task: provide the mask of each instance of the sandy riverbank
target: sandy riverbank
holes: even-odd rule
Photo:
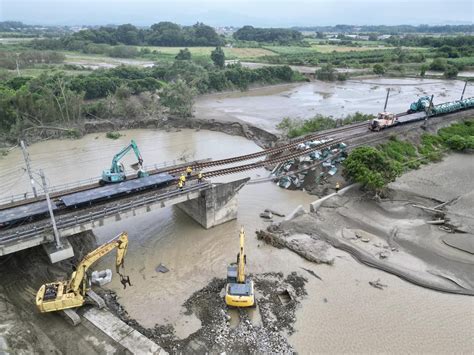
[[[301,213],[291,220],[282,222],[279,226],[274,226],[274,234],[266,237],[272,241],[273,236],[277,245],[279,240],[295,239],[293,235],[297,234],[310,235],[318,243],[325,241],[336,247],[346,251],[365,264],[387,271],[419,285],[441,291],[474,295],[474,261],[473,246],[474,242],[472,208],[474,204],[474,181],[470,178],[474,173],[474,156],[467,154],[452,154],[440,163],[426,166],[403,176],[390,186],[391,190],[389,199],[377,201],[355,188],[329,197],[314,207],[312,213]],[[433,208],[445,203],[438,212],[416,207],[421,206]],[[297,238],[293,243],[298,244]]]

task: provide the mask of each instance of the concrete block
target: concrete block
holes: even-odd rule
[[[290,221],[298,217],[307,213],[303,206],[301,205],[299,205],[299,206],[285,218],[284,217],[284,221]]]
[[[128,325],[105,309],[90,308],[82,316],[99,329],[118,343],[134,354],[157,354],[164,355],[168,353],[162,349],[162,348],[139,332]]]
[[[62,244],[62,248],[57,250],[55,242],[51,243],[43,244],[43,246],[45,250],[49,257],[51,263],[56,263],[63,260],[74,257],[74,252],[72,247],[66,238],[61,239]]]
[[[91,276],[91,280],[92,284],[99,286],[103,286],[106,284],[110,283],[112,279],[112,272],[109,268],[101,271],[93,271]]]
[[[332,197],[337,195],[342,196],[347,192],[354,188],[360,187],[360,184],[352,184],[347,186],[342,189],[337,193],[332,193],[317,200],[311,203],[310,204],[310,212],[315,213],[317,212],[321,205],[324,201],[331,198]]]

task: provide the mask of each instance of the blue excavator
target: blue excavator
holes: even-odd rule
[[[138,162],[132,166],[139,169],[137,174],[138,178],[148,176],[148,173],[145,172],[143,168],[143,160],[140,152],[137,145],[133,139],[131,142],[128,146],[124,148],[118,153],[113,157],[111,168],[103,171],[102,174],[102,179],[98,182],[102,186],[108,183],[115,183],[122,182],[126,180],[126,176],[124,167],[120,160],[131,150],[133,150],[137,158]]]

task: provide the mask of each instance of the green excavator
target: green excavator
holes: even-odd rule
[[[124,167],[120,160],[131,150],[133,150],[137,158],[138,162],[132,166],[139,169],[137,175],[140,178],[148,175],[143,168],[143,160],[140,152],[137,145],[133,139],[128,146],[124,148],[118,153],[113,157],[111,168],[103,171],[101,181],[100,179],[99,184],[103,186],[108,183],[116,183],[121,182],[126,180],[126,176]]]

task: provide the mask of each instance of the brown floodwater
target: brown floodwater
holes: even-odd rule
[[[390,97],[387,110],[396,113],[405,112],[411,103],[421,96],[435,94],[433,102],[438,103],[459,99],[465,82],[454,80],[381,78],[373,78],[364,80],[348,80],[344,82],[327,82],[317,81],[301,84],[289,84],[253,89],[246,92],[236,92],[206,95],[197,99],[195,106],[195,115],[199,118],[211,118],[223,120],[248,122],[270,131],[276,132],[276,125],[285,117],[305,119],[321,114],[340,118],[358,111],[363,113],[376,114],[383,110],[387,88],[391,89]],[[474,96],[474,89],[471,85],[466,88],[465,97]]]
[[[169,207],[94,230],[100,242],[104,242],[125,229],[129,233],[130,243],[125,265],[133,286],[123,290],[117,277],[107,286],[116,291],[122,304],[130,314],[145,326],[151,327],[156,324],[174,324],[178,337],[185,337],[200,327],[197,317],[185,315],[182,304],[191,294],[204,286],[214,277],[225,278],[227,264],[234,261],[238,248],[238,230],[243,225],[247,234],[248,272],[297,272],[308,277],[307,295],[297,311],[296,333],[289,338],[297,352],[470,352],[472,348],[474,298],[435,292],[410,284],[395,277],[359,264],[343,251],[333,250],[336,260],[334,266],[317,265],[306,261],[290,251],[264,245],[255,238],[255,231],[269,225],[257,215],[268,207],[286,214],[301,204],[306,207],[314,198],[301,191],[294,192],[281,189],[271,183],[246,185],[239,193],[239,215],[237,220],[206,230],[178,209]],[[125,136],[115,141],[106,139],[103,134],[92,134],[78,140],[61,140],[38,143],[28,148],[34,169],[43,168],[52,185],[96,176],[110,164],[111,157],[132,138],[136,140],[141,150],[146,164],[173,160],[185,155],[194,159],[211,158],[217,159],[256,151],[261,149],[249,140],[216,132],[185,130],[170,133],[150,130],[131,130],[123,132]],[[3,195],[21,192],[29,187],[25,174],[18,178],[22,170],[21,152],[15,150],[0,160],[0,188]],[[372,288],[367,282],[378,278],[389,287],[382,291]],[[97,265],[98,269],[113,268],[113,256],[109,255]],[[261,169],[248,173],[252,177],[262,177],[268,173]],[[312,270],[322,277],[321,281],[306,273],[302,267]],[[161,263],[171,271],[163,274],[155,271]],[[222,178],[228,180],[248,174]],[[134,161],[131,157],[127,157],[127,164]]]

